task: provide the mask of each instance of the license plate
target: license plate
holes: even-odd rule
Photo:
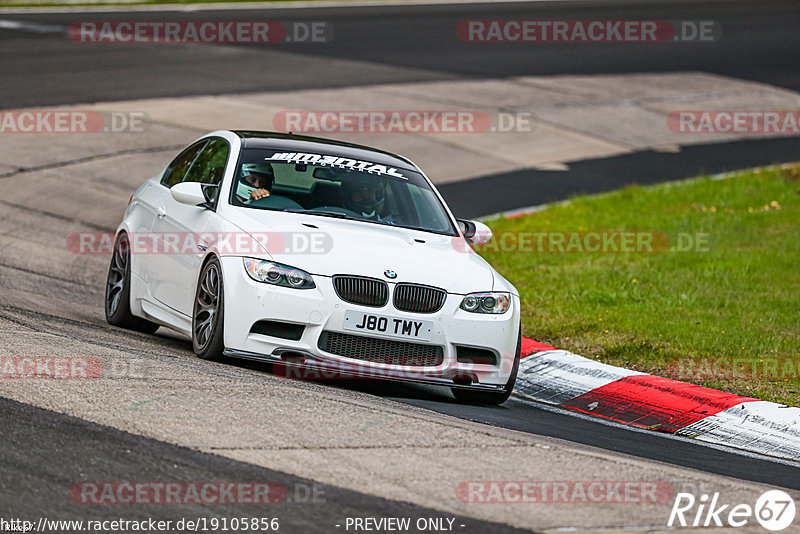
[[[352,310],[348,310],[345,314],[343,329],[365,333],[372,333],[399,338],[426,341],[430,341],[432,335],[433,321],[422,321],[414,319],[405,319],[365,313]]]

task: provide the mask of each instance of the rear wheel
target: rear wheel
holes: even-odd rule
[[[158,329],[159,325],[145,319],[134,316],[131,312],[130,305],[131,276],[130,267],[130,246],[127,234],[121,232],[116,238],[108,273],[105,294],[105,313],[107,322],[112,325],[145,333],[153,333]]]
[[[521,326],[511,374],[503,390],[499,392],[492,392],[468,390],[456,388],[452,388],[451,390],[456,399],[461,402],[466,404],[485,405],[499,405],[505,402],[510,396],[513,391],[514,385],[516,381],[521,355]]]
[[[222,360],[224,350],[223,319],[223,299],[224,299],[221,267],[217,258],[213,257],[203,267],[198,282],[194,307],[192,326],[192,334],[193,350],[198,357],[208,360]]]

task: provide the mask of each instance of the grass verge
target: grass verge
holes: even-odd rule
[[[540,212],[516,218],[486,221],[496,234],[492,241],[476,249],[521,291],[523,332],[530,337],[607,363],[781,403],[800,406],[800,168],[793,164],[735,173],[722,179],[706,177],[649,187],[633,186],[607,194],[573,197],[570,202],[548,206]],[[617,251],[627,243],[629,252]]]

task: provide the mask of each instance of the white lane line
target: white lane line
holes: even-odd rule
[[[182,5],[178,4],[136,4],[137,0],[121,1],[117,3],[99,3],[110,0],[100,0],[95,4],[80,4],[80,0],[73,2],[66,1],[62,6],[18,6],[10,5],[0,8],[0,13],[52,13],[130,11],[186,12],[199,11],[265,10],[309,9],[326,9],[376,7],[410,7],[460,4],[481,5],[479,4],[492,5],[499,3],[539,3],[576,2],[580,0],[413,0],[395,1],[373,0],[333,1],[322,0],[314,1],[248,2],[233,2],[222,4],[214,2]]]
[[[0,29],[14,30],[45,34],[50,33],[62,33],[68,30],[66,26],[42,24],[23,21],[0,19]]]

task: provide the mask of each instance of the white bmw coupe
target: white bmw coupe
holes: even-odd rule
[[[520,355],[520,301],[518,291],[467,245],[487,242],[492,232],[480,222],[456,220],[430,180],[417,166],[404,157],[358,145],[296,135],[249,131],[214,131],[187,146],[160,174],[148,180],[133,194],[118,229],[105,292],[105,312],[109,324],[145,332],[164,326],[191,336],[195,355],[207,360],[235,357],[278,363],[302,376],[375,378],[448,386],[460,402],[498,405],[508,398],[515,383]]]

